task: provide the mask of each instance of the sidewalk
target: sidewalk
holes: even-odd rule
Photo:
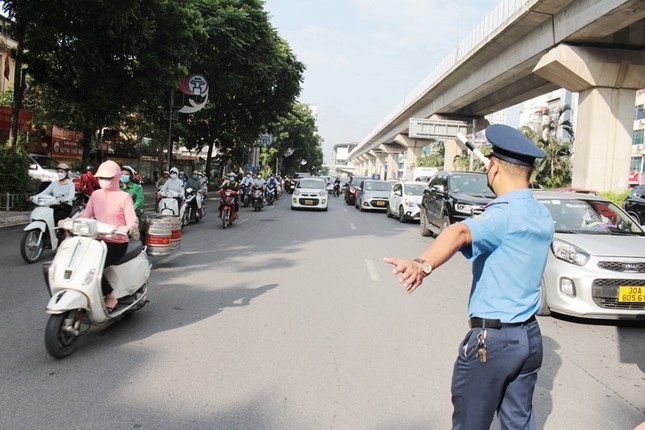
[[[29,221],[30,211],[15,211],[17,212],[9,211],[0,211],[0,229],[5,227],[9,227],[22,225],[26,225]]]

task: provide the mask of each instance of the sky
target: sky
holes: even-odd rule
[[[297,58],[307,66],[299,102],[317,106],[319,133],[322,137],[325,162],[330,164],[333,144],[360,142],[444,59],[455,46],[497,6],[501,0],[265,0],[265,8],[269,14],[271,22],[282,38],[286,40]]]

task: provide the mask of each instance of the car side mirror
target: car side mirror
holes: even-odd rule
[[[434,190],[441,193],[445,192],[445,189],[443,185],[435,185],[431,188]]]
[[[31,164],[29,167],[30,170],[37,170],[37,165],[35,164]]]

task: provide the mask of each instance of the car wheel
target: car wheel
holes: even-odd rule
[[[640,226],[641,224],[640,218],[636,212],[627,212],[629,216],[633,218]]]
[[[426,215],[425,216],[425,211],[422,209],[420,216],[420,232],[421,236],[427,237],[431,237],[432,236],[432,232],[428,229]]]
[[[541,306],[537,313],[538,315],[543,316],[549,316],[551,315],[551,311],[548,305],[548,303],[545,289],[544,280],[542,280],[540,290],[541,302]]]
[[[446,215],[444,215],[441,220],[441,227],[440,231],[442,232],[451,224],[450,221],[449,217]]]
[[[389,218],[393,217],[393,215],[390,210],[390,207],[389,202],[386,208],[386,216]]]
[[[361,201],[359,201],[357,207],[361,213],[362,212],[364,211],[363,205],[363,202]]]
[[[398,218],[399,222],[404,223],[406,222],[405,214],[403,206],[401,206],[403,205],[399,206],[399,214]]]

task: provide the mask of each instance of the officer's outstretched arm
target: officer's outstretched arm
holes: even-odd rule
[[[466,224],[462,223],[456,223],[447,228],[435,239],[430,247],[423,252],[420,258],[428,262],[433,270],[439,267],[447,261],[462,247],[472,242],[470,230]],[[403,259],[389,258],[384,258],[384,261],[395,266],[393,274],[401,274],[399,281],[404,287],[408,293],[412,293],[422,282],[425,276],[422,265],[416,261]]]

